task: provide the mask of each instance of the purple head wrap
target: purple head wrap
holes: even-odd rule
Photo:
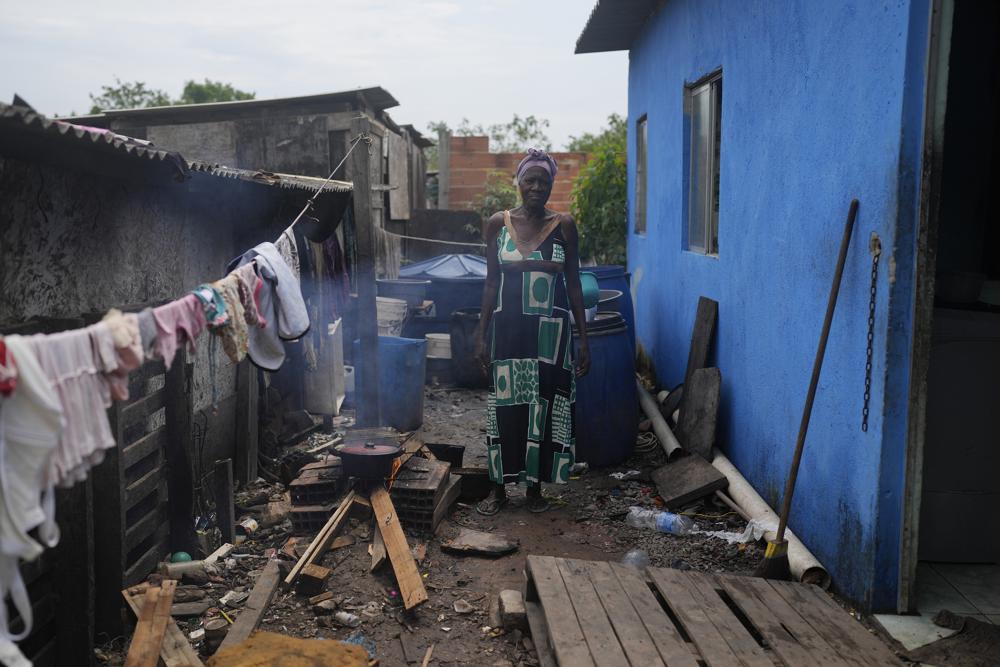
[[[551,182],[554,182],[558,169],[557,163],[546,151],[535,148],[529,148],[526,155],[519,164],[516,173],[516,180],[520,182],[524,174],[529,168],[537,166],[543,168],[549,173]]]

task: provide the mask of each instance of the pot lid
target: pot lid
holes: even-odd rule
[[[344,444],[338,448],[338,452],[342,455],[377,456],[395,456],[401,453],[401,449],[398,444],[391,444],[370,441],[366,442],[356,442]]]

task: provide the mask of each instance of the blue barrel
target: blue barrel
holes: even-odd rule
[[[581,267],[581,269],[595,274],[597,278],[600,289],[605,290],[619,290],[624,294],[619,301],[619,311],[627,324],[634,353],[636,336],[634,310],[630,287],[630,278],[624,267],[619,265],[601,265],[590,267]]]
[[[424,387],[426,367],[426,340],[384,336],[378,336],[378,389],[381,418],[380,425],[392,427],[402,432],[415,430],[421,426],[423,418]],[[361,340],[355,340],[353,344],[356,377],[355,386],[359,388],[364,380],[361,362]],[[370,423],[370,406],[359,400],[360,394],[355,394],[358,423]]]
[[[620,313],[601,313],[587,326],[591,363],[589,374],[577,380],[575,413],[576,423],[576,459],[597,467],[616,465],[624,461],[632,454],[638,432],[639,410],[634,367],[634,356],[628,325]]]

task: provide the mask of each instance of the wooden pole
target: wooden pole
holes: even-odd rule
[[[227,543],[236,543],[233,480],[233,468],[231,459],[224,459],[215,462],[213,478],[213,485],[216,504],[217,523],[222,534],[222,542]]]
[[[372,208],[371,159],[366,142],[362,142],[350,155],[350,172],[353,185],[353,206],[357,261],[357,329],[360,340],[360,359],[355,359],[356,373],[359,426],[376,426],[380,425],[377,357],[378,341],[374,239],[374,220]],[[366,116],[351,120],[351,137],[371,133],[370,121]]]

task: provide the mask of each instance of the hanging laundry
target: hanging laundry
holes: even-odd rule
[[[228,325],[215,329],[214,333],[219,336],[224,350],[233,363],[240,363],[246,355],[248,350],[248,330],[243,306],[240,299],[239,279],[231,272],[227,277],[212,284],[213,290],[220,294],[230,315]]]
[[[0,338],[0,396],[10,396],[16,387],[17,381],[17,372],[16,363],[11,355],[7,351],[4,341]]]
[[[39,334],[26,338],[35,358],[58,395],[63,414],[63,427],[58,446],[52,456],[48,479],[52,483],[66,488],[86,479],[89,469],[103,460],[105,450],[115,446],[105,410],[112,405],[110,388],[105,375],[116,371],[118,362],[111,330],[106,323],[101,322],[86,328],[51,334]]]
[[[191,293],[180,299],[153,309],[153,315],[156,325],[157,334],[156,353],[164,362],[168,370],[171,365],[178,346],[186,340],[189,346],[189,351],[194,353],[194,343],[198,336],[207,324],[200,300]]]
[[[256,365],[266,370],[275,371],[281,367],[285,354],[282,340],[294,340],[305,334],[310,326],[309,317],[303,300],[299,282],[273,243],[262,243],[230,263],[229,271],[252,261],[256,261],[258,273],[264,282],[260,302],[260,312],[266,320],[264,328],[252,328],[249,333],[249,356]]]
[[[50,459],[58,446],[63,415],[58,395],[32,352],[32,346],[22,336],[10,336],[2,340],[6,349],[7,365],[15,363],[18,369],[18,386],[9,396],[0,397],[0,649],[4,656],[13,655],[10,642],[19,640],[29,635],[32,628],[32,609],[19,568],[19,560],[35,560],[44,548],[27,533],[37,528],[37,536],[45,546],[55,546],[60,536],[54,518],[54,495],[49,478]],[[10,631],[6,600],[8,596],[24,624],[20,633],[15,634]]]
[[[190,292],[199,300],[202,305],[207,327],[211,330],[226,326],[230,320],[230,314],[226,307],[225,301],[217,289],[212,285],[206,284],[202,284]]]
[[[122,314],[118,309],[111,309],[105,316],[102,321],[108,325],[111,330],[117,362],[117,369],[110,373],[106,374],[112,397],[117,400],[129,400],[128,373],[140,366],[145,359],[139,328],[138,317],[134,314]]]
[[[136,314],[140,336],[142,349],[145,359],[151,360],[157,357],[156,349],[157,335],[156,324],[153,314],[153,308],[146,308]]]
[[[333,287],[330,291],[331,315],[329,320],[334,321],[342,317],[345,313],[350,300],[350,281],[346,263],[346,259],[336,234],[332,234],[322,243],[323,249],[324,263]]]
[[[244,310],[245,320],[248,326],[264,326],[259,310],[259,291],[264,286],[256,271],[256,267],[254,261],[235,268],[231,275],[235,276],[239,282],[239,297]]]
[[[284,261],[291,270],[297,280],[301,280],[301,270],[297,244],[294,233],[294,229],[290,225],[281,235],[274,245]]]

